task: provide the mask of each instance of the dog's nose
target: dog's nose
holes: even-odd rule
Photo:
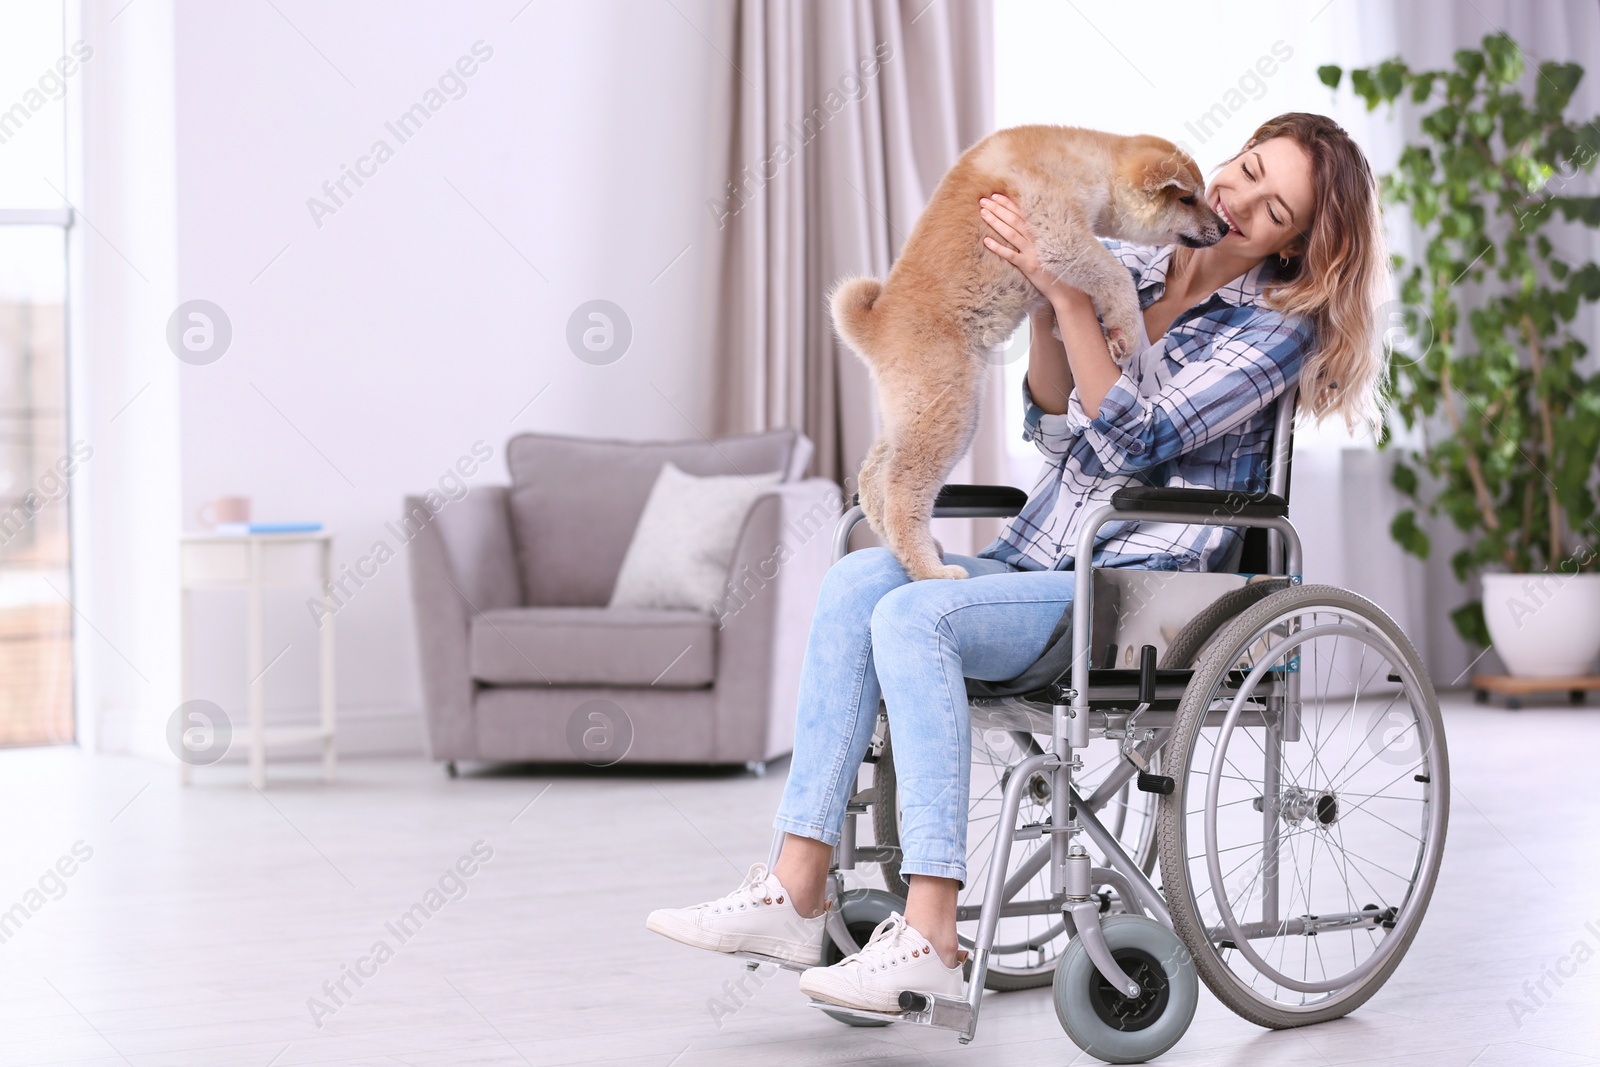
[[[1230,232],[1230,228],[1227,223],[1219,218],[1218,226],[1219,230],[1219,240],[1224,237]]]

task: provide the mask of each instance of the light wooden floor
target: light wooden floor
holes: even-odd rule
[[[1084,1061],[1059,1028],[1047,990],[989,996],[973,1047],[944,1032],[848,1029],[808,1007],[788,972],[771,977],[720,1027],[707,1007],[742,970],[736,961],[679,946],[644,931],[643,916],[654,906],[688,904],[732,889],[749,863],[765,857],[785,766],[767,777],[500,775],[451,780],[424,762],[346,762],[336,785],[316,783],[312,764],[279,767],[265,796],[245,785],[242,767],[201,769],[196,786],[180,790],[174,773],[135,760],[48,749],[0,752],[0,914],[17,902],[41,905],[0,946],[0,1064],[421,1065],[590,1063],[631,1065],[886,1064],[1057,1065]],[[1599,800],[1592,761],[1600,747],[1600,710],[1488,711],[1454,698],[1447,714],[1456,791],[1444,873],[1425,926],[1400,971],[1373,1001],[1346,1019],[1299,1031],[1265,1032],[1232,1016],[1204,991],[1194,1026],[1164,1064],[1384,1064],[1396,1067],[1515,1067],[1600,1063],[1600,965]],[[403,945],[388,927],[481,840],[492,853]],[[382,940],[399,948],[330,1015],[315,1023],[308,1002]],[[1584,942],[1584,961],[1533,1015],[1515,1021],[1507,1002]],[[77,845],[93,853],[58,883],[44,875]]]

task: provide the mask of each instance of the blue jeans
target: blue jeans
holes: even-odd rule
[[[970,751],[970,727],[964,677],[1001,681],[1017,676],[1041,655],[1054,627],[1071,602],[1075,578],[1072,571],[1022,571],[997,560],[946,554],[943,560],[967,567],[969,579],[911,581],[886,548],[871,548],[850,553],[832,567],[825,578],[811,626],[799,685],[796,730],[790,773],[774,824],[778,830],[836,845],[859,768],[873,735],[881,695],[888,711],[901,810],[902,873],[952,878],[965,885]]]

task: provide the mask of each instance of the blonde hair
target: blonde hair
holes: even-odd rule
[[[1388,255],[1376,182],[1363,152],[1338,124],[1322,114],[1284,113],[1262,124],[1229,163],[1259,143],[1277,137],[1289,137],[1305,151],[1311,163],[1314,205],[1309,230],[1301,231],[1303,249],[1285,264],[1274,262],[1276,277],[1264,290],[1263,305],[1287,314],[1298,314],[1310,320],[1314,330],[1313,349],[1304,362],[1299,381],[1299,410],[1318,422],[1336,412],[1351,432],[1362,423],[1376,432],[1386,403],[1387,352],[1378,342],[1378,311],[1389,295]],[[1193,250],[1179,246],[1173,253],[1173,268],[1180,277]]]

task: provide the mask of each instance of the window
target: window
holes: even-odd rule
[[[69,443],[66,384],[66,233],[72,217],[66,206],[66,93],[81,62],[66,47],[64,3],[9,4],[0,15],[0,746],[70,743],[74,738],[68,497],[72,476],[88,455],[87,445]]]

